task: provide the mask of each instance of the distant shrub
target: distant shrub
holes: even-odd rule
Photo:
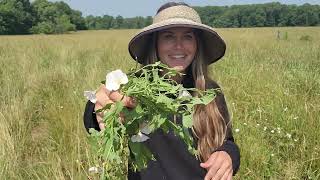
[[[41,22],[31,28],[31,33],[38,34],[53,34],[54,32],[54,27],[55,25],[53,23],[49,22]]]
[[[300,37],[300,40],[305,41],[311,41],[312,39],[312,37],[308,35],[304,35]]]

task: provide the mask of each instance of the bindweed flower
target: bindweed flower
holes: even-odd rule
[[[96,98],[95,91],[84,91],[84,96],[90,101],[95,104],[97,100]]]
[[[143,134],[147,134],[147,135],[151,133],[151,130],[148,125],[145,125],[141,130],[141,131]]]
[[[113,71],[107,74],[106,77],[106,81],[105,83],[107,90],[111,91],[115,91],[119,89],[121,84],[125,84],[128,83],[128,79],[127,75],[120,70],[119,69],[114,71]]]
[[[134,142],[143,142],[149,139],[149,137],[144,134],[140,131],[139,131],[137,135],[133,135],[131,138],[131,141]]]
[[[182,99],[183,98],[187,99],[192,98],[192,95],[186,90],[182,90],[184,91],[180,91],[179,94],[178,99]]]

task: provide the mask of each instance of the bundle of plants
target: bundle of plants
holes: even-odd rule
[[[189,152],[198,157],[198,153],[193,146],[194,142],[190,130],[192,127],[192,118],[195,105],[202,104],[206,105],[214,99],[216,95],[216,90],[214,89],[203,91],[193,88],[186,88],[174,81],[172,77],[184,75],[173,69],[159,62],[145,66],[136,70],[132,70],[126,75],[120,70],[113,71],[107,74],[105,84],[107,89],[111,91],[119,91],[125,96],[133,97],[137,103],[136,107],[132,109],[126,108],[121,100],[112,104],[108,104],[104,107],[95,113],[103,112],[104,116],[103,120],[106,128],[100,132],[90,128],[90,141],[96,153],[100,160],[99,165],[102,169],[102,176],[108,176],[108,170],[104,167],[110,164],[121,164],[126,160],[123,158],[128,158],[128,162],[134,170],[141,170],[146,167],[148,162],[156,160],[153,155],[143,142],[149,140],[151,134],[160,129],[165,133],[172,131],[177,136],[182,139],[188,148]],[[182,123],[178,124],[167,118],[173,115],[177,115],[182,116]],[[130,147],[131,155],[124,156],[126,147]],[[119,116],[124,116],[125,120],[121,121]],[[116,173],[114,168],[111,173]]]

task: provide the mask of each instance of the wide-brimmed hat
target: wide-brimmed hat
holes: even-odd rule
[[[153,33],[162,30],[174,27],[188,27],[196,29],[200,31],[200,41],[202,44],[204,52],[203,51],[204,59],[208,65],[220,59],[224,54],[226,49],[226,45],[223,40],[212,27],[202,24],[200,17],[196,11],[192,8],[184,5],[177,5],[164,9],[154,16],[152,24],[142,29],[133,37],[129,43],[129,50],[131,57],[143,65],[149,53],[150,48],[154,48],[152,42]]]

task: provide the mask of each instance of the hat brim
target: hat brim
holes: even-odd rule
[[[200,41],[204,43],[202,44],[204,52],[204,57],[207,64],[213,63],[217,61],[225,55],[226,45],[222,38],[220,37],[214,29],[209,26],[189,20],[182,18],[170,18],[172,19],[165,20],[158,23],[155,23],[148,26],[139,31],[131,40],[128,46],[129,52],[132,58],[136,60],[140,63],[143,64],[143,63],[147,57],[148,51],[152,48],[151,43],[152,34],[155,32],[174,27],[188,27],[200,30],[202,32]]]

